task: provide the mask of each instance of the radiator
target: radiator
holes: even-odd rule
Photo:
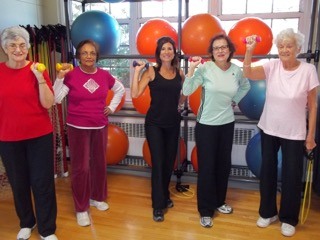
[[[110,116],[109,119],[110,123],[118,126],[122,128],[126,133],[129,139],[129,147],[126,159],[119,163],[125,165],[144,166],[143,167],[149,166],[143,160],[142,148],[145,137],[144,118]],[[255,124],[245,123],[236,123],[235,126],[233,146],[232,155],[232,168],[231,175],[237,176],[241,176],[250,177],[254,176],[251,172],[247,167],[245,156],[246,147],[250,139],[257,133],[258,133],[258,129]],[[182,138],[187,139],[187,158],[189,162],[191,158],[191,154],[192,150],[195,145],[195,137],[194,133],[195,121],[193,120],[188,120],[186,132],[184,126],[184,121],[182,121],[180,134]],[[188,171],[193,171],[192,165],[188,163]]]

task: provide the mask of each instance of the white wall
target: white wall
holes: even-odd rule
[[[64,24],[64,12],[61,8],[63,4],[64,0],[0,0],[0,31],[7,27],[17,25],[21,25],[25,26],[27,25],[40,27],[42,25],[53,24],[57,24],[59,23]],[[0,61],[5,61],[6,57],[1,48],[0,53]]]

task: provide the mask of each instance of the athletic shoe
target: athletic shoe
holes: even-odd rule
[[[226,204],[223,204],[223,205],[217,208],[217,210],[221,213],[225,214],[229,214],[233,212],[233,211],[232,207]]]
[[[202,227],[209,228],[213,226],[213,222],[211,217],[205,216],[203,217],[201,217],[200,220],[200,224]]]
[[[42,240],[58,240],[57,236],[55,234],[51,234],[53,235],[50,235],[46,237],[40,236]]]
[[[105,202],[101,201],[101,202],[90,199],[90,206],[94,206],[95,207],[99,210],[101,211],[105,211],[105,210],[109,209],[109,205]]]
[[[169,198],[167,201],[167,208],[172,208],[174,205],[173,201]]]
[[[264,228],[268,227],[271,223],[275,222],[278,218],[276,214],[275,216],[274,216],[270,218],[265,218],[259,217],[259,219],[258,219],[256,224],[257,224],[258,227]]]
[[[17,240],[26,240],[30,238],[32,230],[36,227],[36,223],[32,228],[21,228],[17,235]]]
[[[157,222],[161,222],[164,221],[164,213],[162,209],[157,209],[153,210],[153,220]]]
[[[295,233],[295,227],[291,225],[286,223],[282,223],[281,228],[281,233],[285,236],[290,237],[294,235]]]
[[[89,216],[87,211],[83,212],[77,212],[76,215],[78,225],[85,227],[85,226],[89,226],[91,223]]]

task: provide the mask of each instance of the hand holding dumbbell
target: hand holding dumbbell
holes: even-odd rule
[[[56,71],[65,70],[73,70],[73,64],[67,63],[57,63],[56,66]]]
[[[38,71],[42,73],[46,70],[46,66],[45,65],[41,63],[37,63],[36,67],[37,71]]]
[[[140,66],[140,64],[136,61],[134,59],[133,63],[133,67]],[[145,66],[146,69],[150,68],[149,67],[149,63],[146,63]]]
[[[256,36],[254,40],[257,42],[257,43],[262,41],[262,38],[260,36]],[[242,40],[244,44],[247,44],[248,42],[247,37]]]
[[[194,60],[193,57],[189,57],[188,61],[190,62],[194,62],[199,60]],[[204,59],[201,59],[201,64],[202,64],[206,61]]]

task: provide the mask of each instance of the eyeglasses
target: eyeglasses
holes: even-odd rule
[[[95,57],[97,56],[97,53],[95,52],[81,52],[81,54],[80,52],[81,56],[86,57],[90,56]]]
[[[229,48],[229,46],[227,45],[223,45],[218,47],[213,47],[213,51],[217,51],[222,50],[223,51]]]
[[[20,44],[19,45],[17,44],[10,44],[8,45],[8,49],[13,50],[15,50],[19,48],[21,51],[22,49],[22,51],[27,49],[27,45],[24,43]]]

